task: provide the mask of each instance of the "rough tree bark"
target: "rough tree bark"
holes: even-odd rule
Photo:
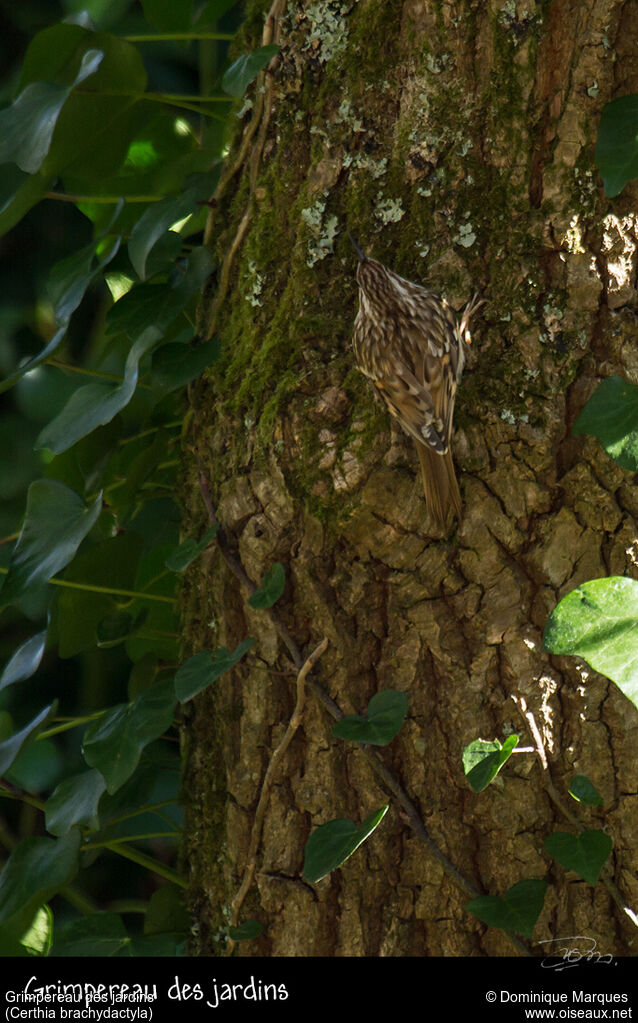
[[[259,79],[251,106],[240,113],[228,163],[237,169],[220,190],[211,242],[221,266],[205,300],[204,321],[213,312],[223,354],[192,393],[193,424],[184,487],[193,536],[208,521],[192,451],[197,452],[230,553],[255,583],[279,560],[288,578],[276,612],[304,657],[326,636],[329,645],[309,676],[346,713],[363,713],[371,696],[385,687],[402,690],[410,703],[405,726],[379,759],[411,801],[429,836],[469,887],[434,856],[408,813],[359,748],[331,736],[332,717],[310,689],[301,724],[272,779],[251,887],[239,915],[264,922],[263,936],[240,947],[244,955],[505,955],[525,951],[465,911],[469,889],[500,895],[521,878],[542,877],[551,884],[529,950],[540,955],[542,939],[573,933],[592,936],[604,952],[628,953],[634,929],[602,884],[593,888],[546,857],[542,840],[554,830],[574,830],[551,799],[539,756],[514,756],[496,783],[477,796],[464,780],[460,754],[469,741],[520,732],[524,746],[533,741],[519,709],[523,697],[542,735],[553,783],[565,803],[571,776],[586,773],[604,796],[604,809],[577,808],[586,827],[607,826],[614,839],[611,870],[624,899],[636,909],[636,712],[615,686],[572,659],[550,658],[542,649],[542,630],[557,601],[580,582],[609,574],[636,574],[638,499],[631,480],[592,440],[572,437],[571,424],[601,377],[615,372],[638,383],[635,189],[606,202],[592,160],[600,109],[612,96],[638,91],[638,71],[630,51],[638,31],[636,0],[464,0],[304,0],[275,4],[273,30],[284,46],[273,71]],[[244,660],[195,701],[184,726],[188,864],[199,954],[225,954],[223,935],[243,875],[264,774],[294,709],[297,669],[270,616],[247,606],[248,593],[215,547],[184,583],[185,653],[257,640]],[[413,442],[396,432],[353,363],[350,341],[356,307],[355,264],[345,226],[371,255],[461,307],[478,287],[484,297],[457,402],[454,452],[464,500],[464,520],[442,540],[429,534]],[[389,801],[391,807],[380,827],[344,866],[313,887],[301,879],[304,843],[317,825],[344,816],[358,822]],[[270,2],[250,5],[245,45],[259,45]]]

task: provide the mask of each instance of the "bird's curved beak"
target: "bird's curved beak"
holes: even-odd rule
[[[366,261],[367,257],[363,252],[349,230],[346,231],[353,247],[358,256],[361,261]]]

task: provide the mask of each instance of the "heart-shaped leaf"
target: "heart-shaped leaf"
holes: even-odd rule
[[[378,826],[388,809],[388,804],[372,814],[358,826],[349,819],[336,819],[317,828],[310,836],[305,846],[304,869],[303,873],[304,879],[311,883],[316,883],[347,860]]]
[[[191,538],[184,541],[172,551],[165,561],[166,567],[175,572],[179,572],[183,571],[202,553],[215,537],[220,526],[216,524],[205,532],[198,542]]]
[[[224,646],[213,653],[202,651],[196,654],[180,666],[175,676],[175,693],[180,702],[187,702],[237,664],[254,643],[254,638],[248,637],[238,644],[234,651],[230,654]]]
[[[105,779],[108,792],[112,795],[130,777],[137,767],[144,747],[158,738],[170,727],[174,716],[175,698],[171,679],[143,691],[133,702],[114,707],[86,729],[83,742],[83,753],[88,764],[101,772]]]
[[[401,728],[408,709],[407,699],[404,693],[390,689],[381,691],[374,695],[369,703],[366,716],[352,715],[343,718],[333,726],[332,732],[336,737],[351,741],[381,746],[389,745]]]
[[[596,885],[603,866],[611,852],[613,844],[611,838],[601,830],[588,830],[577,835],[561,832],[556,832],[548,836],[544,843],[545,849],[549,855],[567,869],[575,872],[592,886]]]
[[[569,794],[576,800],[584,803],[588,805],[603,805],[603,799],[593,784],[586,776],[580,775],[574,777],[569,788]]]
[[[28,489],[25,520],[12,556],[8,575],[0,593],[0,604],[5,605],[11,603],[28,588],[47,581],[72,560],[81,542],[98,519],[102,506],[101,495],[89,507],[73,490],[53,479],[35,480]]]
[[[101,773],[94,768],[66,779],[58,785],[45,804],[45,818],[47,830],[53,835],[60,836],[65,834],[77,825],[84,825],[95,831],[99,825],[98,816],[98,802],[106,789],[106,783]]]
[[[249,605],[255,609],[267,609],[274,605],[281,596],[285,587],[285,571],[282,563],[276,562],[264,577],[261,587],[257,588],[248,600]]]
[[[275,44],[270,44],[253,51],[238,58],[225,73],[222,79],[222,88],[227,94],[238,98],[244,95],[247,87],[257,76],[261,70],[267,66],[281,48]]]
[[[465,774],[472,789],[476,792],[484,790],[493,780],[511,755],[520,738],[514,734],[507,737],[503,745],[497,739],[491,742],[480,739],[473,742],[463,749],[463,765]]]
[[[588,581],[567,594],[559,603],[548,619],[543,638],[545,649],[554,654],[579,656],[618,685],[625,695],[638,707],[638,631],[635,624],[638,619],[638,581],[624,577],[610,577]]]
[[[572,431],[575,435],[586,435],[596,437],[607,453],[622,467],[631,471],[638,471],[638,387],[616,376],[612,376],[603,380],[582,410],[574,424]]]
[[[531,879],[515,883],[503,897],[493,896],[482,896],[470,901],[465,908],[489,926],[497,927],[507,931],[515,931],[531,939],[535,924],[542,910],[547,886],[547,882],[540,880]]]
[[[41,662],[44,652],[46,643],[47,629],[31,637],[18,647],[6,665],[0,677],[0,689],[15,683],[29,678],[36,672]]]

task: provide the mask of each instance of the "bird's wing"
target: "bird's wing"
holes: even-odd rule
[[[449,443],[449,433],[445,420],[437,413],[430,390],[421,383],[414,374],[395,353],[386,353],[384,371],[373,379],[374,385],[385,401],[390,411],[408,433],[421,443],[426,443],[441,455],[447,451]]]

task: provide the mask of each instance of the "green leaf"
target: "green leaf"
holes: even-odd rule
[[[45,448],[57,454],[65,450],[98,427],[107,423],[130,402],[137,385],[140,360],[161,336],[161,332],[156,326],[149,326],[132,346],[126,361],[124,379],[121,385],[112,385],[97,383],[84,386],[75,391],[62,411],[39,435],[35,445],[36,449]]]
[[[215,524],[205,532],[199,541],[189,538],[176,547],[166,559],[165,564],[168,569],[175,572],[182,572],[208,547],[217,534],[219,528],[219,524]]]
[[[41,632],[31,637],[18,647],[6,665],[0,677],[0,689],[20,681],[30,678],[37,670],[41,662],[45,649],[47,633],[47,628]]]
[[[48,906],[44,905],[37,910],[29,928],[20,938],[20,942],[29,955],[47,956],[51,944],[53,933],[53,914]]]
[[[264,578],[261,587],[255,590],[248,600],[249,605],[255,609],[267,609],[274,605],[281,596],[285,587],[285,571],[282,563],[276,562],[268,572]]]
[[[102,501],[100,496],[88,507],[74,491],[55,480],[44,479],[33,481],[28,490],[24,524],[12,555],[9,570],[0,594],[0,603],[3,607],[13,602],[28,588],[46,582],[72,560],[80,544],[97,520],[101,511]]]
[[[503,897],[491,896],[481,896],[466,904],[466,909],[472,913],[489,926],[520,933],[527,938],[531,938],[535,924],[542,910],[547,886],[547,882],[540,880],[531,879],[515,883]]]
[[[132,338],[138,337],[147,328],[147,324],[152,322],[161,333],[165,332],[200,291],[212,268],[211,256],[207,249],[201,246],[192,251],[183,266],[177,267],[167,284],[143,283],[135,286],[112,307],[107,316],[109,330],[117,332],[125,332]]]
[[[574,872],[592,886],[596,885],[603,866],[611,852],[613,844],[611,838],[601,830],[587,830],[577,835],[561,832],[556,832],[546,837],[544,844],[545,849],[548,854],[565,868]]]
[[[519,736],[514,734],[507,737],[503,745],[497,740],[490,742],[480,739],[473,742],[463,749],[463,760],[464,772],[473,791],[479,792],[485,789],[493,780],[511,755],[519,740]]]
[[[55,180],[55,174],[44,170],[36,175],[27,175],[16,166],[12,164],[0,166],[0,236],[9,231],[34,205],[40,201],[51,188]],[[4,383],[1,389],[6,389]]]
[[[143,748],[158,738],[170,727],[174,717],[175,698],[172,679],[154,686],[140,694],[133,702],[114,707],[85,729],[83,744],[83,753],[89,766],[97,768],[105,778],[108,792],[113,795],[134,772],[139,762]]]
[[[0,112],[0,162],[14,162],[25,172],[33,174],[39,170],[49,151],[54,131],[60,114],[73,89],[96,71],[104,57],[104,53],[95,49],[89,49],[84,54],[79,70],[72,83],[67,86],[46,82],[35,82],[27,85],[9,109]]]
[[[55,713],[57,708],[57,701],[55,701],[37,714],[32,720],[19,731],[0,743],[0,776],[5,775],[26,744],[33,739],[39,732],[43,730],[44,726]]]
[[[352,715],[343,718],[333,726],[332,731],[336,737],[350,741],[382,746],[389,745],[401,728],[408,709],[407,699],[404,693],[390,689],[381,691],[374,695],[368,705],[367,716]]]
[[[151,896],[144,922],[144,935],[149,936],[160,934],[174,934],[178,932],[188,933],[191,925],[191,918],[184,906],[183,891],[174,884],[166,883]]]
[[[68,324],[64,324],[53,336],[44,348],[35,356],[26,362],[20,365],[18,369],[0,382],[0,394],[13,386],[26,375],[51,356],[61,344],[66,334]]]
[[[576,435],[587,435],[596,437],[608,454],[623,468],[633,471],[638,471],[638,386],[629,383],[614,375],[603,380],[582,410],[571,431]]]
[[[97,248],[123,208],[123,200],[116,204],[115,211],[107,230],[90,244],[55,264],[51,271],[47,284],[47,290],[55,312],[56,322],[61,325],[66,324],[79,305],[90,283],[99,275],[118,252],[121,238],[117,236],[112,238],[105,252],[98,261],[97,265],[93,266]]]
[[[548,619],[543,638],[545,648],[553,654],[578,656],[587,661],[591,667],[616,683],[631,702],[638,707],[638,631],[635,626],[638,619],[638,581],[622,577],[610,577],[586,582],[569,593],[561,600]]]
[[[254,940],[261,935],[264,929],[264,925],[260,922],[256,920],[248,920],[238,926],[229,928],[229,937],[234,941]]]
[[[194,188],[177,197],[168,197],[150,205],[137,222],[131,233],[128,245],[128,251],[131,262],[140,279],[144,280],[147,275],[147,260],[154,246],[173,225],[195,211],[199,192]]]
[[[99,771],[92,769],[73,776],[60,783],[45,803],[45,818],[47,830],[53,835],[62,836],[78,825],[85,826],[94,831],[99,827],[98,812],[99,801],[106,788],[105,780]]]
[[[307,882],[316,883],[347,860],[378,826],[389,808],[389,804],[372,814],[359,826],[348,819],[336,819],[317,828],[310,836],[305,847],[304,867],[303,876]]]
[[[230,654],[224,646],[213,653],[202,651],[194,655],[177,670],[174,681],[176,697],[183,703],[191,699],[227,671],[236,665],[252,646],[254,642],[254,638],[248,637],[238,644],[234,651]]]
[[[270,44],[239,57],[224,74],[222,80],[222,88],[229,95],[239,98],[243,96],[249,84],[256,78],[260,71],[268,65],[272,59],[279,51],[280,47],[275,44]]]
[[[158,957],[183,955],[184,934],[161,934],[139,937],[129,936],[121,918],[118,914],[102,911],[75,920],[56,928],[53,945],[49,954],[54,957],[131,957],[154,956]]]
[[[135,590],[136,568],[141,556],[142,539],[134,533],[127,531],[87,547],[78,553],[65,572],[65,581],[131,591]],[[62,658],[68,658],[84,650],[94,647],[100,623],[108,617],[119,613],[118,598],[102,593],[68,587],[64,587],[58,596],[56,620],[58,635],[59,653]]]
[[[55,839],[44,837],[26,838],[13,850],[0,875],[0,922],[7,920],[27,906],[34,910],[72,880],[78,869],[78,854],[80,842],[79,829],[73,829],[65,838]]]
[[[632,94],[627,96],[617,98],[606,104],[602,112],[595,153],[595,162],[603,179],[605,192],[608,197],[619,195],[626,183],[638,176],[638,95]]]
[[[206,368],[218,359],[221,349],[220,342],[216,337],[197,345],[184,343],[171,343],[163,345],[153,354],[151,377],[151,387],[160,393],[166,394],[182,388],[192,380],[198,378]]]
[[[588,805],[594,805],[598,806],[603,805],[603,799],[591,781],[586,776],[576,775],[572,780],[569,790],[569,794],[577,801],[582,802]]]
[[[69,922],[55,929],[54,939],[50,955],[56,957],[76,957],[115,956],[128,944],[128,935],[121,917],[117,914],[105,911],[100,911]]]

